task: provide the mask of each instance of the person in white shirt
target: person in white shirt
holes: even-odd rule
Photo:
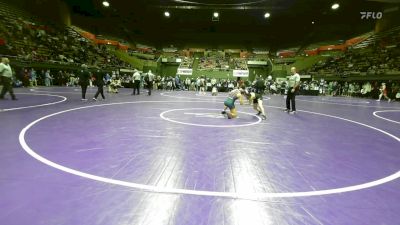
[[[204,95],[206,94],[205,91],[206,81],[204,77],[202,76],[200,79],[199,86],[200,84],[199,93],[200,95]]]
[[[51,86],[51,82],[52,78],[50,74],[50,70],[47,70],[45,74],[45,86],[47,87]]]
[[[155,76],[152,72],[150,69],[145,78],[146,85],[148,89],[148,93],[149,97],[151,95],[151,91],[153,87],[153,84]]]
[[[108,92],[113,93],[117,93],[119,92],[118,88],[122,87],[120,78],[118,76],[114,75],[113,76],[111,80],[111,82],[109,86],[110,87],[110,91]]]
[[[140,87],[141,77],[139,71],[135,69],[134,72],[133,76],[132,77],[132,81],[134,82],[133,85],[133,91],[132,95],[136,95],[136,91],[137,89],[137,94],[140,95],[140,89],[139,91]]]
[[[400,101],[400,89],[399,89],[396,94],[395,97],[395,101]]]
[[[296,111],[295,96],[300,84],[300,76],[297,72],[295,67],[293,67],[292,66],[291,71],[293,75],[289,78],[287,93],[286,104],[286,110],[284,111],[291,113],[295,113]]]
[[[188,92],[189,91],[191,83],[191,82],[190,78],[186,78],[185,83],[185,88]]]
[[[363,97],[369,95],[370,91],[371,93],[372,88],[371,84],[368,82],[364,84],[361,90],[361,93]]]
[[[8,92],[9,92],[12,98],[12,100],[17,100],[16,96],[14,94],[12,86],[12,70],[10,65],[9,64],[9,59],[7,58],[2,58],[0,65],[0,74],[1,82],[3,85],[2,91],[1,91],[0,95],[0,99],[4,99],[5,94]]]
[[[30,78],[31,86],[33,86],[37,87],[37,74],[35,70],[33,69],[35,68],[32,68],[30,74]]]
[[[211,82],[212,87],[215,87],[217,82],[217,81],[214,77],[213,79],[212,77]]]
[[[213,96],[217,96],[218,92],[217,86],[215,84],[212,88],[211,95]]]

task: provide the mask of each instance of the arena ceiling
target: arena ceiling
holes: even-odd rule
[[[63,0],[70,6],[72,15],[72,23],[97,34],[104,34],[132,41],[161,47],[173,45],[179,47],[209,47],[213,48],[226,47],[265,47],[273,49],[283,48],[330,40],[339,40],[349,38],[359,34],[373,30],[375,21],[371,20],[361,20],[359,11],[381,11],[385,3],[373,1],[355,0],[350,1],[344,0],[333,1],[327,0],[193,0],[136,0],[132,1],[122,0],[109,0],[110,7],[104,7],[101,0]],[[219,12],[219,21],[212,21],[213,12]],[[332,11],[331,6],[336,2],[340,4],[340,8]],[[169,18],[164,16],[165,10],[171,14]],[[270,17],[266,19],[264,16],[266,12],[270,13]]]

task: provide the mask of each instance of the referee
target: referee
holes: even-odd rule
[[[134,69],[134,73],[132,77],[133,85],[133,91],[132,95],[136,95],[136,91],[137,89],[137,94],[140,95],[140,88],[141,76],[138,70],[136,69]]]
[[[286,105],[286,109],[285,111],[293,114],[296,113],[296,108],[295,99],[296,91],[297,91],[300,84],[300,76],[297,72],[295,67],[292,67],[291,70],[292,75],[291,75],[289,79],[287,92]]]
[[[145,79],[148,90],[148,94],[150,97],[151,93],[151,92],[153,88],[153,84],[155,76],[156,75],[152,74],[152,72],[150,69],[145,78]]]

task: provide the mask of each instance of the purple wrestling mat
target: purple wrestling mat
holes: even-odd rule
[[[282,111],[285,103],[284,96],[264,96],[264,105],[268,120],[262,120],[247,102],[242,106],[237,102],[238,118],[229,120],[220,114],[226,94],[221,92],[215,98],[208,93],[204,96],[193,92],[168,92],[154,91],[152,96],[147,96],[145,90],[138,96],[130,96],[132,90],[123,89],[117,94],[106,94],[106,101],[91,101],[96,89],[88,89],[87,102],[80,101],[80,88],[57,88],[15,89],[18,101],[0,100],[1,143],[0,158],[0,225],[128,225],[256,225],[277,224],[282,225],[315,224],[359,225],[400,224],[400,104],[367,99],[305,96],[297,96],[298,113],[293,115]]]

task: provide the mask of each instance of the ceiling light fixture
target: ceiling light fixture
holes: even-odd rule
[[[219,17],[219,13],[218,12],[214,12],[213,15],[216,19],[217,18]]]
[[[170,13],[167,11],[164,12],[165,17],[170,17]]]
[[[264,17],[267,18],[271,17],[270,16],[270,13],[266,12],[268,13],[265,13]]]
[[[339,8],[341,6],[337,3],[335,3],[330,7],[334,10],[335,10]]]
[[[103,1],[102,3],[104,7],[109,7],[110,5],[111,4],[107,1]]]

